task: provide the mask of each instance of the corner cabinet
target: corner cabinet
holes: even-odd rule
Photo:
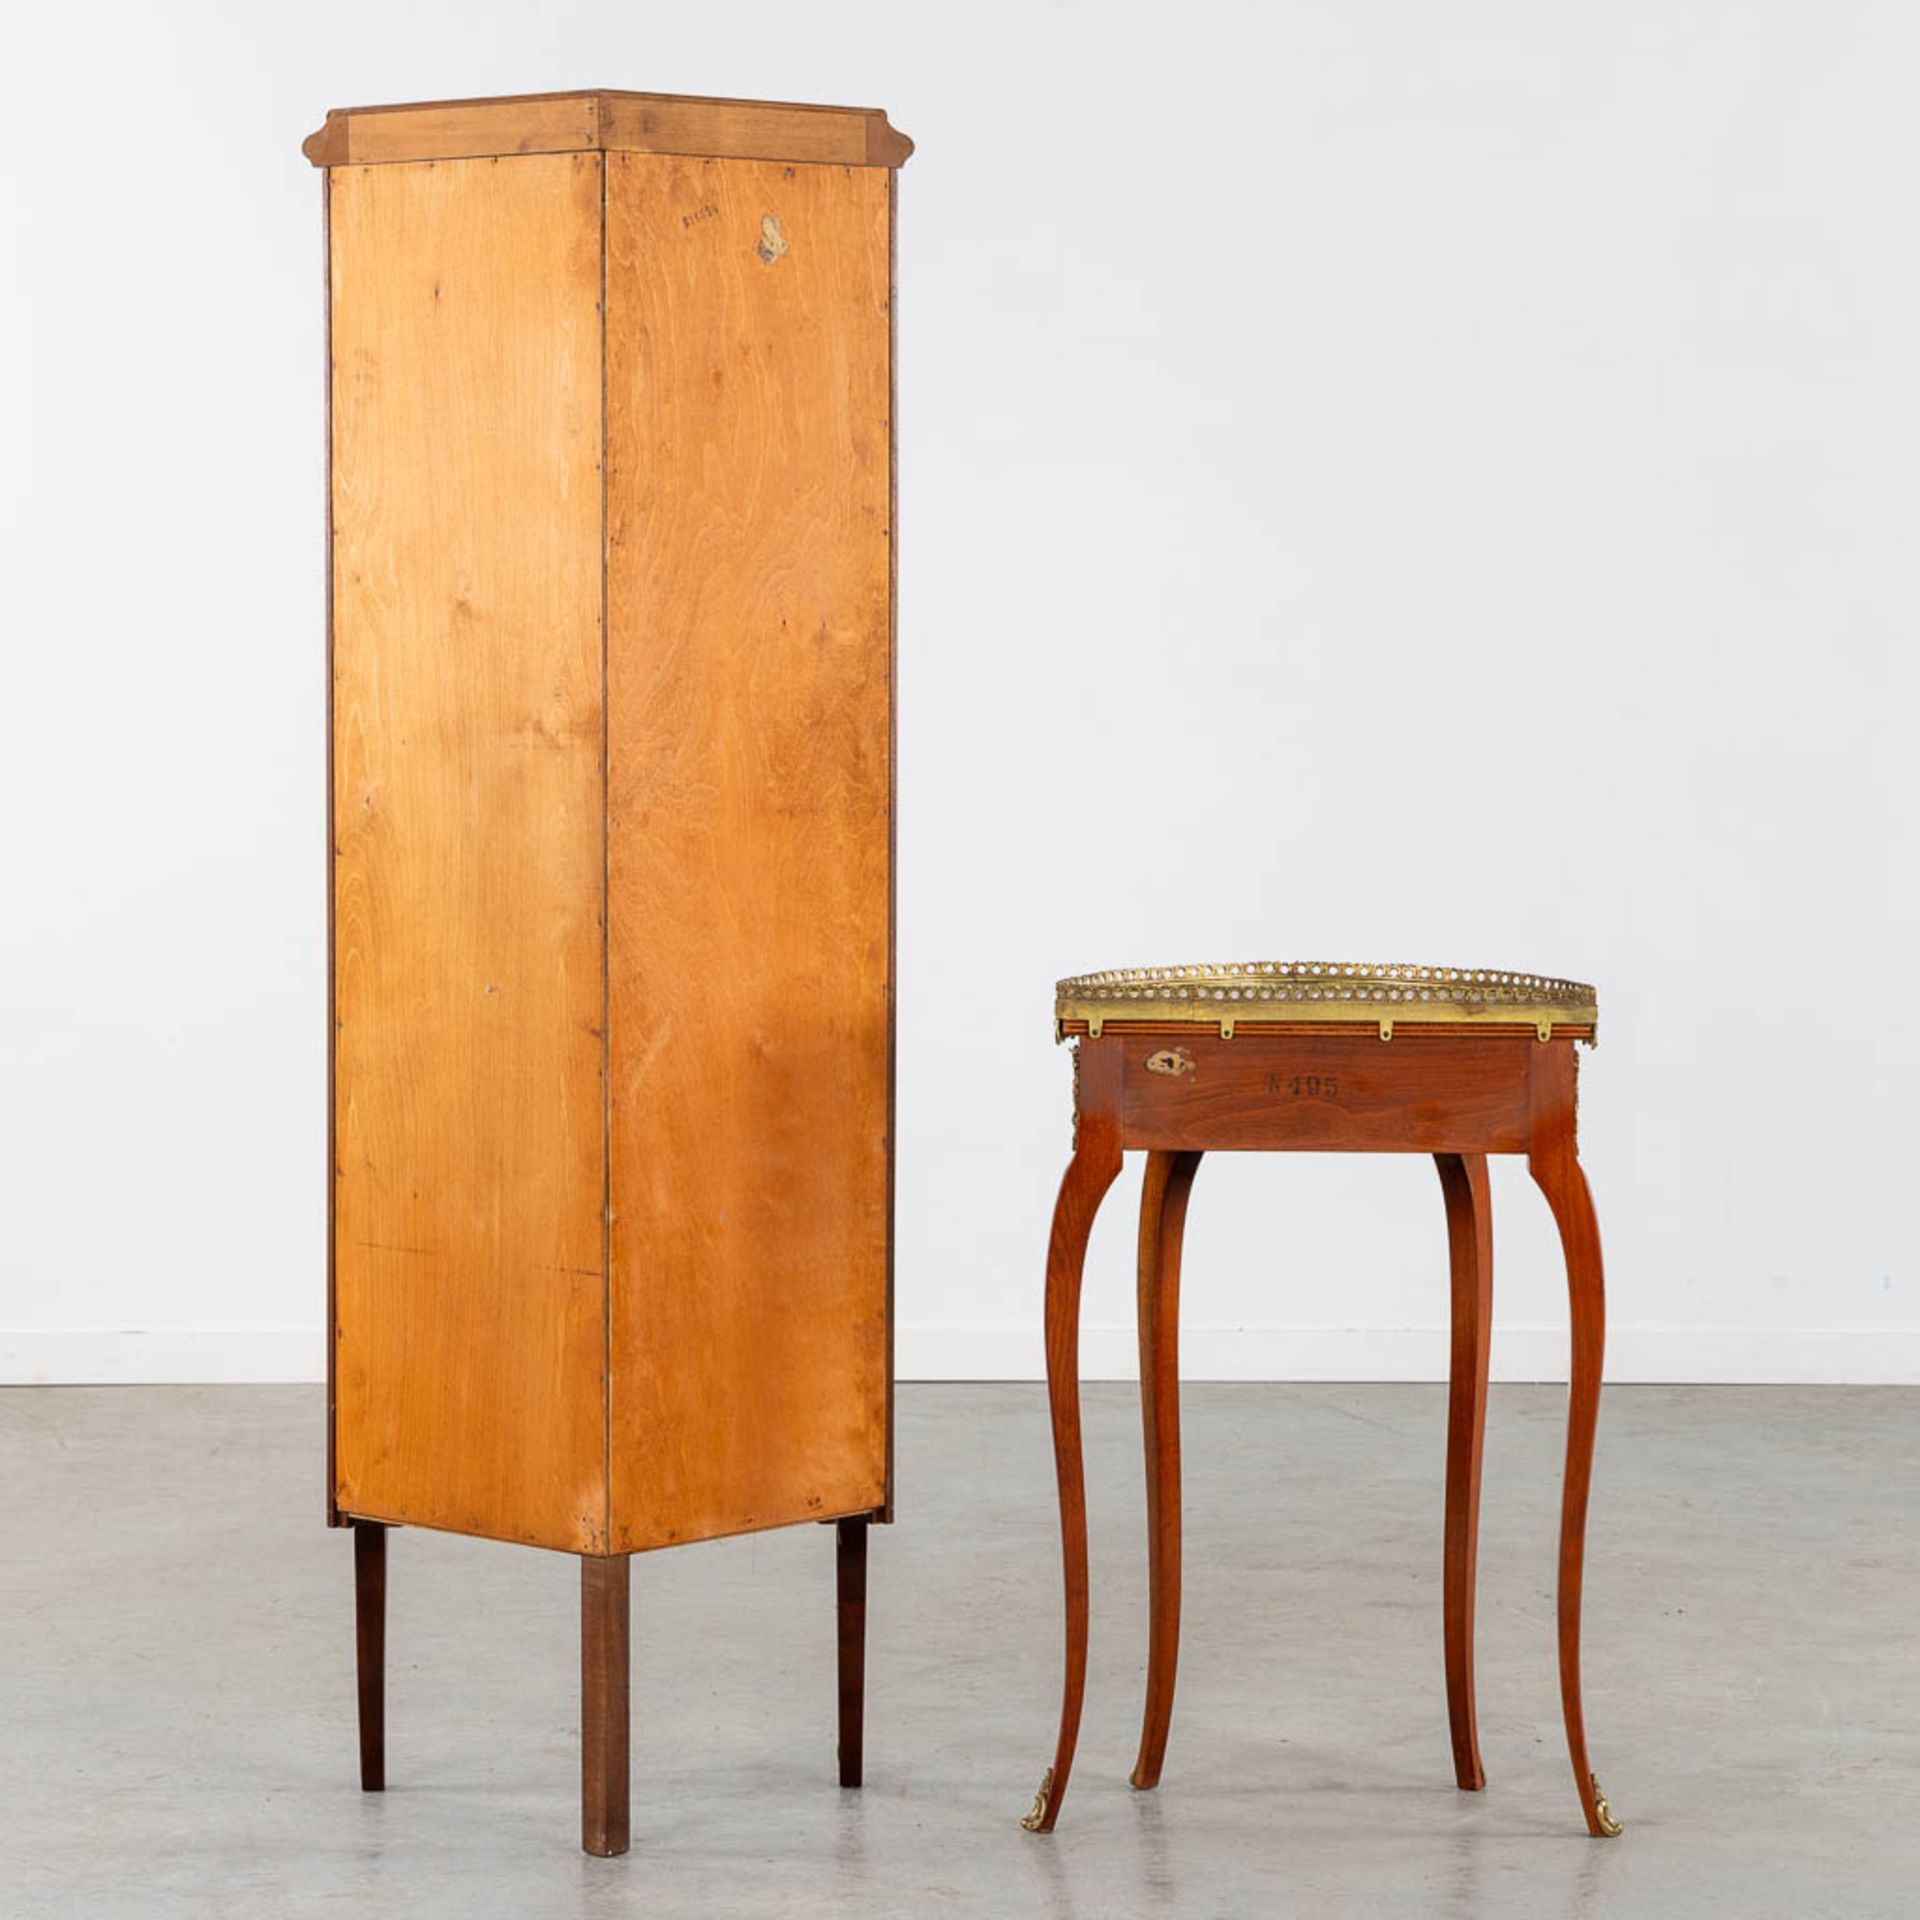
[[[584,1844],[605,1854],[627,1847],[627,1555],[798,1521],[838,1521],[841,1780],[859,1779],[866,1524],[891,1510],[894,607],[893,252],[895,173],[911,147],[877,111],[597,92],[337,111],[305,145],[325,184],[329,348],[329,1518],[355,1530],[363,1785],[384,1784],[382,1677],[387,1528],[427,1526],[573,1553],[582,1559]]]

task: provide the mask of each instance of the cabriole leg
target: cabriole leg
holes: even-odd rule
[[[1030,1832],[1052,1832],[1069,1778],[1082,1710],[1088,1641],[1088,1553],[1078,1371],[1079,1304],[1086,1246],[1100,1204],[1120,1169],[1122,1158],[1117,1115],[1119,1059],[1116,1042],[1081,1042],[1075,1152],[1065,1172],[1054,1212],[1047,1259],[1045,1329],[1049,1397],[1061,1519],[1066,1622],[1065,1669],[1061,1715],[1054,1758],[1022,1823]]]
[[[1143,1183],[1139,1230],[1137,1304],[1149,1546],[1150,1631],[1148,1676],[1140,1747],[1130,1784],[1144,1791],[1158,1785],[1168,1736],[1177,1668],[1182,1579],[1178,1343],[1180,1263],[1184,1222],[1192,1183],[1202,1156],[1198,1151],[1151,1151]]]
[[[1580,1644],[1585,1531],[1603,1363],[1605,1311],[1600,1239],[1590,1191],[1576,1156],[1570,1125],[1542,1142],[1536,1137],[1529,1168],[1548,1199],[1560,1232],[1568,1270],[1571,1330],[1569,1411],[1558,1578],[1559,1654],[1564,1717],[1571,1761],[1589,1833],[1597,1837],[1616,1837],[1622,1830],[1589,1766],[1583,1711]]]
[[[1477,1543],[1490,1347],[1492,1247],[1487,1159],[1484,1154],[1437,1154],[1436,1160],[1446,1206],[1451,1266],[1451,1361],[1445,1497],[1443,1634],[1449,1722],[1457,1786],[1478,1791],[1486,1783],[1478,1745],[1474,1679],[1474,1634]]]

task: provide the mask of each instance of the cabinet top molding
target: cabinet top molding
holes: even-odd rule
[[[598,150],[898,168],[912,152],[913,142],[890,125],[883,110],[602,90],[334,109],[302,145],[305,156],[317,167]]]

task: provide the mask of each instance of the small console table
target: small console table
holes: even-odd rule
[[[1181,1548],[1177,1341],[1180,1248],[1189,1192],[1203,1153],[1214,1150],[1386,1151],[1431,1153],[1440,1172],[1451,1250],[1452,1345],[1445,1493],[1443,1630],[1446,1684],[1456,1782],[1465,1791],[1483,1787],[1473,1693],[1473,1616],[1479,1491],[1488,1375],[1492,1267],[1487,1155],[1523,1153],[1556,1218],[1567,1263],[1571,1308],[1571,1386],[1559,1557],[1558,1618],[1562,1706],[1574,1775],[1589,1833],[1612,1838],[1622,1830],[1588,1764],[1579,1678],[1584,1537],[1604,1343],[1603,1267],[1595,1212],[1576,1150],[1576,1042],[1596,1039],[1598,1003],[1591,987],[1530,974],[1417,966],[1265,963],[1114,971],[1066,980],[1056,990],[1056,1037],[1075,1040],[1075,1143],[1053,1217],[1046,1278],[1046,1353],[1062,1523],[1066,1608],[1066,1677],[1056,1753],[1024,1824],[1037,1833],[1054,1829],[1074,1758],[1084,1690],[1088,1636],[1088,1558],[1078,1385],[1078,1322],[1083,1260],[1095,1214],[1130,1148],[1148,1152],[1139,1225],[1138,1304],[1150,1554],[1150,1647],[1144,1723],[1132,1785],[1157,1786],[1170,1722],[1179,1632]]]

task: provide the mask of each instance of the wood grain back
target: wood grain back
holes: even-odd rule
[[[589,1551],[606,1542],[601,640],[601,154],[335,168],[330,188],[334,727],[336,1496],[343,1511]]]
[[[891,738],[890,176],[883,169],[607,155],[609,956],[612,1111],[611,1483],[616,1551],[879,1507],[886,1496],[888,1432]]]

